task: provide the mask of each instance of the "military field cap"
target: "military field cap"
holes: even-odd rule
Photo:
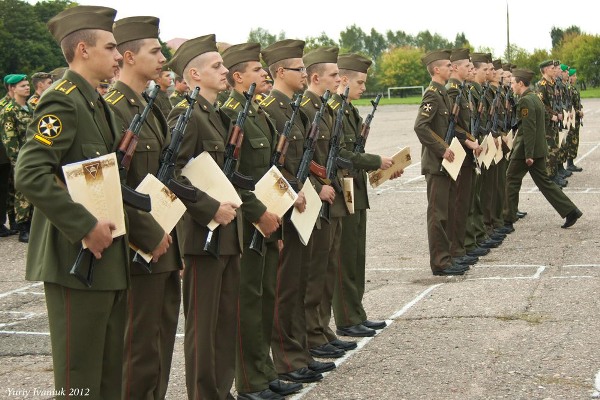
[[[340,69],[350,70],[355,71],[362,73],[367,73],[372,61],[367,58],[355,53],[346,53],[338,56],[337,64]]]
[[[337,47],[330,46],[318,48],[304,55],[303,60],[306,68],[307,68],[315,64],[324,63],[337,63],[339,48]]]
[[[546,67],[551,66],[555,63],[554,62],[553,60],[545,60],[539,64],[539,68],[541,69]]]
[[[105,79],[99,82],[99,86],[101,87],[105,87],[105,88],[110,86],[110,84],[109,80]]]
[[[229,69],[234,66],[240,63],[251,61],[260,61],[260,52],[261,48],[260,44],[256,43],[244,43],[230,46],[222,53],[223,61],[225,67]]]
[[[516,68],[519,67],[515,64],[511,64],[511,70]]]
[[[183,76],[184,69],[191,60],[200,55],[209,52],[217,52],[216,37],[214,34],[209,34],[186,41],[178,48],[170,62],[166,65],[178,75]]]
[[[159,18],[148,16],[136,16],[132,17],[124,18],[115,22],[113,28],[113,33],[118,45],[127,42],[141,39],[154,38],[158,38],[159,32]]]
[[[50,32],[57,42],[59,43],[69,34],[79,30],[88,29],[97,29],[112,32],[113,24],[117,11],[111,8],[96,6],[76,6],[65,10],[53,17],[47,24]]]
[[[462,60],[469,60],[470,58],[470,50],[467,48],[457,48],[451,50],[450,59],[451,62]]]
[[[487,55],[484,53],[471,53],[471,61],[474,62],[487,62]]]
[[[560,64],[560,68],[564,73],[564,71],[568,71],[569,67],[568,65],[564,64]]]
[[[570,77],[571,76],[572,76],[576,74],[576,69],[574,68],[570,68],[568,72]]]
[[[508,63],[503,63],[502,65],[502,69],[505,71],[511,71],[511,68],[512,64]]]
[[[450,60],[450,51],[448,50],[434,50],[427,53],[423,56],[421,58],[422,63],[426,66],[430,64],[432,62],[440,60]]]
[[[518,69],[513,69],[512,73],[514,77],[520,78],[530,82],[534,75],[534,72],[528,69],[516,68]]]
[[[67,69],[67,67],[58,67],[51,71],[50,73],[53,80],[54,81],[55,81],[63,77],[64,74]]]
[[[500,59],[496,59],[498,60],[493,60],[492,63],[495,70],[502,69],[502,63]]]
[[[11,75],[7,75],[4,79],[4,83],[10,85],[14,85],[22,81],[27,80],[27,75],[23,74],[9,74]]]
[[[486,55],[487,61],[488,63],[492,63],[492,54],[490,53],[485,53]]]
[[[272,65],[277,62],[285,59],[302,58],[305,44],[304,40],[285,39],[274,43],[262,50],[261,53],[263,59],[268,66]]]
[[[52,77],[51,73],[43,72],[36,72],[30,77],[33,79],[40,79],[40,80],[44,79],[48,79],[48,78],[52,79]]]

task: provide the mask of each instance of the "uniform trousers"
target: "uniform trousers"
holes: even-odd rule
[[[123,343],[126,314],[126,290],[102,291],[72,289],[53,283],[45,282],[44,286],[51,339],[55,388],[58,399],[76,398],[97,399],[120,399],[122,391]]]
[[[127,308],[127,320],[125,334],[125,346],[123,370],[123,399],[157,400],[164,399],[166,395],[170,372],[179,315],[181,296],[181,283],[179,270],[143,275],[131,275],[131,287],[128,293]]]
[[[449,227],[448,222],[450,210],[454,208],[451,199],[451,186],[454,184],[452,178],[445,174],[443,175],[426,174],[428,207],[427,208],[427,226],[430,260],[430,266],[433,271],[446,269],[451,265],[450,242],[448,235]]]
[[[230,392],[235,373],[235,345],[237,328],[236,315],[238,302],[240,275],[240,255],[221,256],[217,259],[211,256],[187,255],[185,259],[185,265],[183,281],[183,300],[185,319],[185,332],[184,347],[186,371],[186,385],[189,400],[206,399],[225,400]]]
[[[453,215],[452,220],[453,222],[450,230],[451,246],[451,257],[459,257],[466,254],[465,244],[465,240],[469,211],[471,208],[473,200],[473,194],[474,170],[471,162],[469,165],[463,165],[461,169],[455,185],[453,185],[451,190],[455,190],[455,195],[451,196],[455,199],[454,206],[450,211]]]

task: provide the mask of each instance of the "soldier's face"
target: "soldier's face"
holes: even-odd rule
[[[51,78],[47,78],[47,79],[40,81],[37,85],[37,90],[41,93],[43,93],[47,88],[51,86],[52,82],[53,82]]]
[[[150,80],[159,78],[162,72],[162,68],[166,61],[166,59],[162,53],[160,44],[158,39],[145,39],[137,54],[132,54],[133,65],[146,80]],[[164,71],[165,75],[168,75],[168,79],[170,80],[170,72]]]
[[[227,78],[228,69],[223,64],[223,60],[220,54],[216,51],[202,54],[203,62],[202,68],[199,69],[198,73],[200,76],[201,88],[217,91],[218,92],[228,89]]]
[[[351,101],[359,99],[366,90],[366,86],[367,74],[363,73],[356,72],[356,73],[350,75],[348,80],[348,84],[349,90],[348,100]]]
[[[30,93],[30,85],[28,81],[24,80],[16,84],[14,88],[14,96],[17,97],[17,96],[22,98],[27,97],[29,97]]]
[[[97,80],[112,79],[119,67],[119,61],[122,60],[122,56],[117,49],[116,45],[116,41],[112,33],[104,30],[96,30],[96,45],[92,46],[86,45],[86,49],[85,49],[89,56],[90,68],[94,73]]]
[[[265,93],[269,91],[269,85],[266,80],[267,76],[266,72],[259,61],[249,61],[244,72],[240,74],[240,75],[243,80],[243,85],[245,90],[250,87],[251,83],[256,83],[255,94]]]
[[[319,77],[321,86],[324,90],[328,90],[333,93],[335,93],[340,85],[341,79],[339,75],[339,70],[337,64],[331,63],[326,63],[322,75]]]

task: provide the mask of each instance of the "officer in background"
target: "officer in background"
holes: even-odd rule
[[[98,93],[102,96],[105,96],[108,92],[111,84],[109,80],[107,79],[101,81],[100,82],[96,89]]]
[[[6,81],[13,96],[12,100],[0,111],[0,136],[2,143],[14,172],[14,170],[20,150],[25,143],[27,126],[31,123],[33,114],[27,103],[30,93],[30,86],[26,75],[20,74],[14,74]],[[14,190],[14,203],[13,203],[16,226],[19,232],[19,236],[18,240],[23,243],[28,243],[31,220],[33,209],[31,204],[20,191]]]
[[[42,72],[37,72],[31,76],[32,85],[35,91],[33,95],[28,99],[27,103],[32,112],[36,107],[42,94],[50,87],[53,82],[52,78],[50,73]]]
[[[163,399],[166,395],[180,307],[181,293],[179,272],[182,267],[176,236],[166,232],[149,213],[127,207],[129,227],[129,241],[136,247],[153,256],[150,273],[138,263],[133,263],[130,270],[131,287],[128,293],[128,302],[123,371],[123,399]],[[128,128],[136,114],[142,114],[147,102],[142,95],[148,81],[157,78],[160,69],[166,62],[158,39],[159,18],[147,16],[137,16],[122,19],[116,22],[113,29],[118,49],[122,56],[120,77],[105,99],[114,113],[119,127],[124,131]],[[139,133],[139,140],[127,174],[127,185],[135,189],[147,175],[158,173],[161,151],[169,145],[170,135],[166,119],[158,107],[154,105]]]
[[[519,98],[517,106],[518,130],[516,134],[514,144],[507,171],[507,206],[504,216],[507,226],[512,226],[516,219],[516,213],[519,201],[519,193],[524,176],[528,171],[535,184],[555,210],[565,219],[565,223],[560,227],[565,228],[571,227],[583,214],[561,190],[558,185],[551,181],[546,172],[546,158],[549,151],[546,142],[547,134],[545,120],[545,115],[547,111],[537,95],[529,87],[534,72],[526,69],[513,69],[512,87],[514,92]]]
[[[174,83],[174,88],[173,93],[169,96],[169,100],[172,106],[174,107],[182,101],[185,100],[185,96],[188,94],[189,87],[183,78],[179,76],[175,76]]]
[[[96,6],[76,6],[61,12],[48,22],[49,30],[60,45],[69,67],[64,76],[52,85],[41,99],[27,132],[27,139],[19,154],[15,175],[15,186],[35,207],[26,264],[26,280],[43,281],[51,337],[55,389],[59,399],[67,398],[73,389],[93,399],[119,399],[121,394],[126,297],[129,281],[129,252],[127,235],[113,239],[111,232],[116,226],[111,220],[98,220],[80,204],[74,202],[64,186],[62,166],[113,152],[119,140],[120,131],[108,106],[95,90],[100,80],[111,78],[121,58],[112,31],[116,9]],[[90,253],[83,256],[82,263],[87,266],[94,256],[95,267],[93,283],[89,289],[69,272],[81,248],[82,239],[87,245]]]

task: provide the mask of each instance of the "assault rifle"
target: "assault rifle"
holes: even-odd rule
[[[251,104],[253,100],[256,83],[252,83],[247,92],[243,92],[246,99],[244,107],[239,113],[235,123],[232,128],[228,142],[225,147],[225,159],[223,169],[224,173],[233,185],[239,188],[247,190],[254,190],[255,186],[253,179],[238,172],[236,169],[240,151],[244,136],[243,126],[249,112]],[[219,245],[220,231],[220,225],[212,231],[209,230],[203,249],[217,259],[220,255]]]
[[[382,94],[378,94],[375,99],[370,101],[373,107],[371,113],[367,115],[363,124],[360,135],[356,140],[354,148],[354,153],[364,153],[365,149],[366,141],[370,132],[370,128],[374,114],[378,106],[379,102],[382,97]]]
[[[462,81],[458,88],[458,94],[454,102],[450,115],[450,119],[447,131],[444,139],[446,144],[450,145],[452,141],[455,136],[455,128],[458,121],[458,117],[460,110],[460,104],[462,100],[463,93],[466,82]],[[443,166],[440,165],[440,172],[444,171],[443,170]]]

